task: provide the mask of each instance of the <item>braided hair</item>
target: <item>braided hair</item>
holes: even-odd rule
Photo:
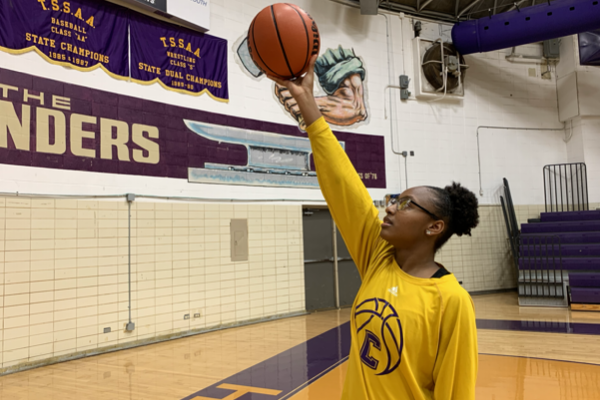
[[[437,187],[427,187],[433,194],[432,201],[437,210],[436,214],[446,222],[446,228],[436,241],[434,250],[436,251],[442,247],[454,233],[458,236],[467,235],[471,236],[471,230],[479,224],[478,201],[474,193],[454,181],[452,185],[448,185],[444,189]]]

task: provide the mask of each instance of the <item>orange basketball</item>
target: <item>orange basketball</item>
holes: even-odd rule
[[[287,80],[302,76],[307,70],[311,56],[320,52],[320,38],[317,25],[310,15],[296,5],[284,3],[278,3],[265,8],[259,12],[251,23],[248,34],[248,42],[250,55],[257,66],[268,75]]]

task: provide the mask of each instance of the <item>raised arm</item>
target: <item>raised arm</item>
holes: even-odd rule
[[[345,152],[322,116],[313,94],[314,75],[313,68],[317,56],[313,56],[309,67],[309,71],[305,76],[294,81],[283,81],[271,78],[281,85],[286,86],[296,101],[308,128],[307,130],[312,147],[317,174],[321,190],[348,249],[357,266],[361,276],[365,275],[373,248],[378,240],[381,227],[377,209],[373,206],[371,197]]]

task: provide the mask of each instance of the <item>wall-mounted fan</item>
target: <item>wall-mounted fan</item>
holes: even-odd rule
[[[465,71],[467,67],[462,56],[456,50],[453,44],[447,43],[436,42],[425,52],[422,62],[422,67],[424,75],[428,82],[438,91],[444,91],[451,93],[459,87],[464,81]]]
[[[463,84],[467,67],[464,60],[451,43],[443,43],[441,39],[434,41],[426,40],[417,36],[414,40],[413,46],[415,53],[415,71],[419,71],[416,75],[415,90],[415,96],[433,99],[437,98],[460,99],[464,96],[464,91]]]

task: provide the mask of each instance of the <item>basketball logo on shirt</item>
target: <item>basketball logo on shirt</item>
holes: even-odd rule
[[[395,309],[388,301],[378,298],[372,298],[364,301],[356,306],[354,315],[358,326],[357,337],[359,343],[362,343],[360,354],[362,363],[376,372],[376,375],[385,375],[394,371],[400,365],[403,346],[403,335],[401,323],[398,315]]]

